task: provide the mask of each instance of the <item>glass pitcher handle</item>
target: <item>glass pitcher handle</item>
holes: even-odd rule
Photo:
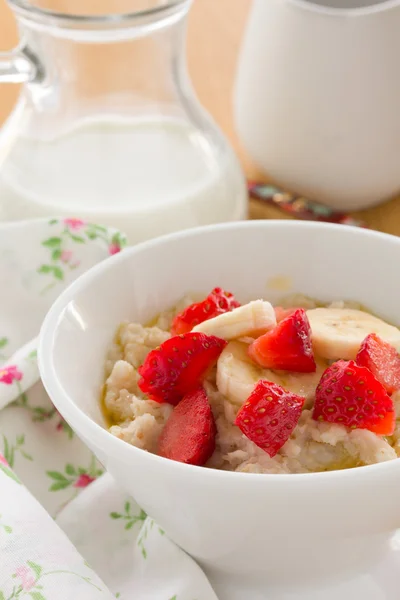
[[[42,69],[35,56],[26,48],[17,48],[9,52],[0,52],[0,83],[26,83],[41,80],[43,77]]]

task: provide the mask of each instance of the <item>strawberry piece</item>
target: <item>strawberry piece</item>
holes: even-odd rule
[[[170,332],[174,335],[184,334],[190,331],[197,325],[207,320],[234,309],[240,306],[240,304],[231,293],[217,287],[213,289],[211,293],[201,302],[195,303],[189,306],[174,318]]]
[[[175,408],[164,427],[160,436],[158,446],[158,454],[166,458],[185,463],[200,466],[204,465],[214,452],[215,448],[216,427],[213,415],[206,393],[202,387],[186,395]]]
[[[400,389],[400,356],[396,349],[388,343],[383,340],[373,333],[366,337],[361,346],[356,358],[356,363],[369,369],[373,374],[377,380],[381,382],[389,394],[393,393],[396,390]]]
[[[278,323],[284,319],[292,315],[297,309],[295,308],[285,308],[278,306],[277,305],[274,309],[277,322]]]
[[[367,368],[358,365],[353,361],[345,361],[341,360],[328,367],[323,374],[319,384],[316,389],[316,398],[312,417],[316,420],[340,424],[351,428],[367,429],[379,435],[392,435],[395,427],[395,415],[393,402],[382,385]]]
[[[316,364],[314,359],[311,341],[311,330],[307,315],[304,309],[296,309],[291,315],[283,319],[275,328],[256,339],[249,347],[248,352],[250,356],[256,363],[265,368],[298,372],[316,372]]]
[[[167,402],[175,405],[188,393],[197,387],[208,371],[215,363],[227,342],[219,338],[201,333],[189,333],[170,338],[148,354],[143,364],[138,370],[141,378],[138,382],[140,389],[152,399],[160,403]]]
[[[286,442],[295,428],[300,418],[305,399],[288,391],[276,384],[266,380],[260,380],[247,400],[240,409],[236,417],[235,423],[247,437],[266,452],[273,457]]]

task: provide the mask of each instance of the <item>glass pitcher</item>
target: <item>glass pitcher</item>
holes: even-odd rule
[[[24,82],[15,110],[0,133],[0,219],[7,220],[59,215],[79,217],[118,228],[126,232],[131,243],[187,227],[245,218],[247,213],[247,196],[244,178],[235,155],[220,131],[198,102],[187,75],[185,55],[186,18],[192,0],[63,0],[9,0],[17,19],[21,38],[20,47],[13,52],[0,54],[0,82]]]

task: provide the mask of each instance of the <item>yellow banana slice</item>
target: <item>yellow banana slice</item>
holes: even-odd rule
[[[241,406],[246,400],[253,390],[255,385],[259,380],[264,379],[275,383],[290,391],[306,398],[305,408],[310,406],[314,400],[316,387],[327,365],[325,361],[317,360],[317,369],[315,373],[293,373],[263,369],[253,363],[247,353],[248,345],[237,341],[233,341],[228,344],[219,357],[217,365],[217,386],[219,391],[233,404]]]
[[[368,313],[359,310],[344,308],[315,308],[306,312],[311,326],[313,347],[316,354],[326,359],[333,360],[341,359],[350,360],[355,358],[362,342],[368,334],[375,333],[384,340],[400,350],[400,330],[388,324],[382,320]]]
[[[275,327],[276,323],[275,311],[269,302],[261,300],[256,300],[223,314],[203,322],[193,328],[192,332],[199,332],[219,337],[226,340],[231,340],[247,336],[252,336],[256,337]]]

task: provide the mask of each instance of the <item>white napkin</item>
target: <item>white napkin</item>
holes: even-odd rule
[[[114,597],[107,589],[104,584],[71,543],[61,529],[56,526],[50,516],[30,494],[9,467],[3,457],[0,456],[0,487],[1,491],[0,512],[0,600],[7,600],[27,598],[34,600],[69,600],[73,598],[89,600],[110,600]]]
[[[101,576],[110,589],[122,599],[128,600],[134,596],[136,600],[218,600],[200,567],[184,552],[169,540],[160,527],[142,511],[132,498],[128,498],[116,485],[110,475],[105,474],[89,486],[87,490],[67,506],[57,517],[57,523],[62,527],[76,547]],[[97,543],[100,530],[102,544]]]

